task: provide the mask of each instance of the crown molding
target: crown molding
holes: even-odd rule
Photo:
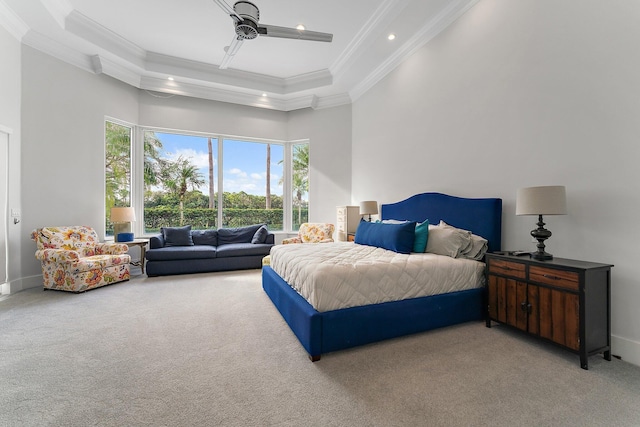
[[[284,83],[285,89],[284,94],[289,94],[314,89],[325,86],[329,86],[333,84],[333,74],[327,69],[312,72],[290,77],[284,79]]]
[[[342,93],[318,98],[318,101],[315,107],[311,107],[317,110],[335,107],[344,105],[348,105],[352,103],[352,100],[348,93]]]
[[[66,46],[61,44],[56,41],[33,30],[29,30],[22,40],[23,44],[45,53],[48,55],[87,71],[94,72],[93,66],[90,58],[86,55]]]
[[[424,26],[409,40],[383,62],[370,74],[353,88],[349,92],[353,101],[358,99],[399,65],[446,28],[476,4],[480,0],[458,0],[451,3]]]
[[[92,20],[76,10],[74,10],[65,18],[65,30],[103,49],[112,54],[141,68],[144,68],[144,62],[147,52],[133,43],[129,41]]]
[[[137,88],[140,88],[142,75],[138,71],[129,67],[121,65],[101,55],[92,55],[90,59],[92,66],[92,71],[96,74],[104,74],[114,78]]]
[[[29,28],[26,23],[5,4],[4,1],[0,0],[0,25],[4,28],[15,38],[19,41],[22,41],[23,37],[26,35],[29,30]]]
[[[286,111],[285,102],[280,100],[269,98],[265,98],[260,95],[244,93],[233,90],[229,90],[184,82],[172,81],[165,79],[145,76],[141,80],[140,87],[141,89],[183,96],[187,96],[250,106],[261,108],[265,108]]]

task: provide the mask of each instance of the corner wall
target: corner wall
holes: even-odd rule
[[[503,249],[535,249],[528,232],[535,227],[536,217],[515,217],[515,197],[517,188],[540,185],[566,185],[569,215],[544,218],[553,234],[546,247],[554,256],[614,264],[612,271],[612,317],[613,353],[640,366],[640,284],[636,268],[636,214],[640,209],[640,168],[636,167],[640,154],[640,96],[640,61],[634,41],[640,40],[640,3],[627,1],[569,0],[559,2],[548,0],[483,0],[353,104],[353,142],[352,183],[354,200],[372,199],[392,203],[419,192],[436,191],[466,197],[499,197],[503,199]]]
[[[21,137],[21,95],[20,91],[21,83],[21,42],[0,26],[0,51],[2,55],[0,62],[0,125],[11,130],[8,146],[8,192],[7,197],[8,209],[21,210],[21,169],[20,165]],[[7,273],[8,279],[5,291],[10,292],[15,292],[22,289],[20,265],[20,253],[23,243],[24,227],[22,222],[14,224],[12,218],[7,216],[6,238],[8,243],[7,250]],[[0,209],[4,209],[4,200],[0,200]],[[4,280],[4,277],[0,277],[0,286]],[[5,259],[0,259],[3,264]],[[0,173],[5,174],[4,169]]]

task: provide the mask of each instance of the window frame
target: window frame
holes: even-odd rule
[[[265,138],[248,137],[218,133],[190,131],[152,126],[144,126],[136,125],[110,117],[105,117],[105,121],[107,121],[132,128],[131,147],[131,187],[130,192],[131,206],[135,211],[137,221],[132,224],[132,230],[136,236],[149,237],[155,233],[145,233],[144,220],[144,136],[145,132],[169,133],[217,139],[217,183],[217,223],[222,224],[224,206],[223,202],[224,184],[224,175],[223,143],[225,139],[230,139],[245,142],[282,145],[284,158],[283,173],[283,230],[274,233],[290,234],[296,231],[292,229],[293,220],[292,215],[293,204],[292,173],[292,167],[293,145],[305,143],[311,145],[309,138],[287,141]],[[308,196],[310,200],[311,187],[310,182]],[[107,236],[105,231],[105,239],[113,238],[113,236]]]

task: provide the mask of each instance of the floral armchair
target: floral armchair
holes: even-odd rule
[[[334,241],[332,237],[335,229],[334,224],[326,223],[302,223],[300,226],[297,237],[283,239],[282,244],[303,243],[325,243]]]
[[[41,261],[43,277],[44,288],[76,292],[83,292],[87,290],[114,283],[130,280],[130,258],[127,244],[107,243],[100,243],[97,234],[92,228],[84,226],[64,226],[62,227],[46,227],[33,230],[31,234],[31,239],[37,242],[36,258]]]

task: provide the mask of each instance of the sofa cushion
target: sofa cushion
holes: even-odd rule
[[[252,256],[257,255],[268,255],[272,246],[271,244],[263,244],[241,243],[234,243],[220,246],[217,249],[217,258],[230,257]]]
[[[269,234],[266,225],[262,225],[255,233],[251,241],[252,244],[256,244],[265,243],[268,235]]]
[[[216,247],[207,245],[196,245],[192,246],[180,246],[168,247],[146,250],[146,259],[149,261],[184,260],[191,259],[203,259],[216,258],[217,252]]]
[[[206,245],[217,246],[218,242],[218,234],[217,230],[213,229],[209,229],[205,230],[192,230],[191,234],[194,245]]]
[[[191,235],[191,224],[183,227],[162,227],[161,229],[165,242],[165,246],[191,246],[194,244]]]
[[[222,228],[218,229],[218,245],[224,245],[234,243],[251,243],[253,237],[256,232],[259,228],[266,224],[258,224],[249,226],[234,228]]]

